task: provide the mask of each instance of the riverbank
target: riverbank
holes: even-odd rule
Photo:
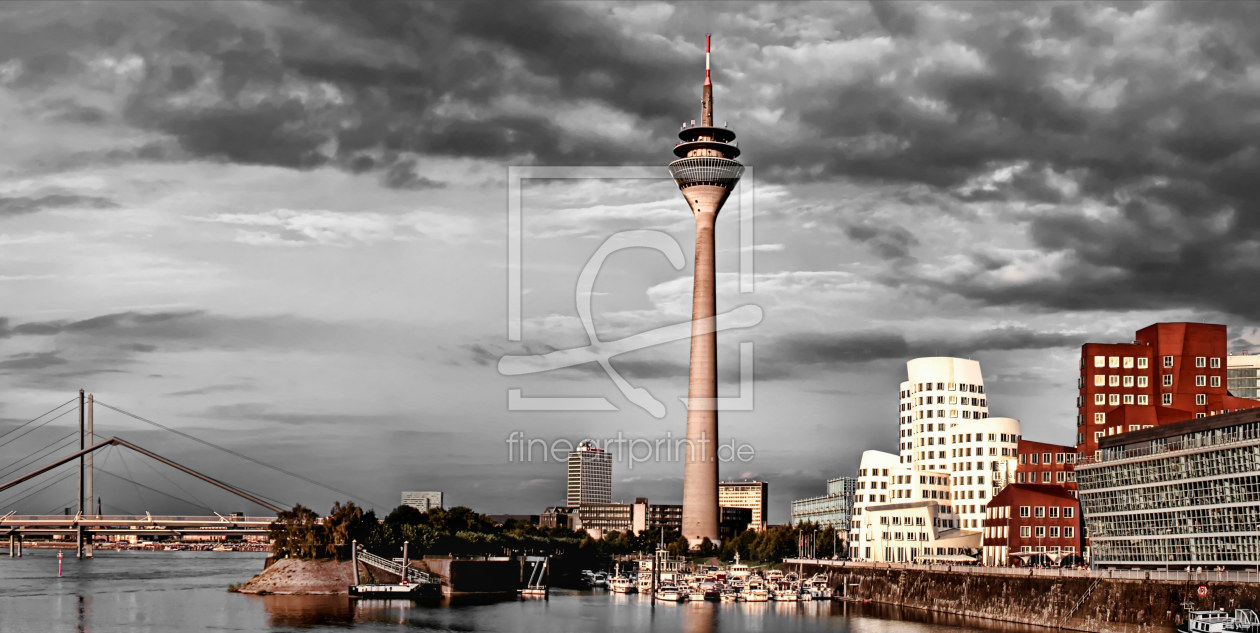
[[[286,558],[275,561],[259,574],[240,585],[231,587],[231,591],[248,594],[267,595],[318,595],[347,594],[349,586],[354,583],[352,563],[348,561],[320,560],[315,561]]]
[[[973,568],[964,572],[837,567],[807,564],[794,564],[789,567],[806,575],[830,573],[831,584],[851,599],[993,620],[1096,633],[1136,633],[1173,631],[1183,613],[1182,602],[1191,602],[1198,608],[1255,608],[1260,602],[1260,584],[1208,581],[1196,583],[1120,579],[1025,576],[984,573],[983,568]],[[1207,588],[1207,596],[1199,597],[1196,592],[1200,584]]]

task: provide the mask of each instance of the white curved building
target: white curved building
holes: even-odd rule
[[[951,501],[964,529],[979,529],[983,524],[987,503],[1010,482],[1016,466],[1018,443],[1021,431],[1019,420],[995,417],[969,421],[950,427],[948,435]]]
[[[908,380],[900,384],[900,438],[902,464],[911,464],[916,470],[948,470],[947,441],[950,426],[988,417],[988,410],[981,369],[978,361],[947,357],[928,357],[907,361]]]

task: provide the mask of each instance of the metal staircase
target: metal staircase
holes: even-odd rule
[[[357,560],[365,564],[402,577],[404,572],[404,565],[372,554],[360,549],[357,553]],[[408,567],[405,569],[407,581],[422,584],[441,584],[441,578],[433,574]]]
[[[1067,611],[1058,624],[1058,628],[1062,628],[1072,616],[1085,602],[1100,583],[1103,577],[1096,577],[1086,590],[1069,611]]]

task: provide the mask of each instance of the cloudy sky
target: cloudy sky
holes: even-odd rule
[[[852,473],[864,449],[896,450],[897,389],[909,357],[949,354],[981,361],[993,414],[1019,418],[1029,439],[1067,443],[1074,439],[1075,362],[1081,342],[1128,342],[1136,329],[1164,319],[1225,323],[1235,352],[1258,343],[1260,239],[1260,11],[1254,3],[1005,3],[618,4],[330,2],[303,3],[35,3],[0,8],[0,434],[87,389],[105,402],[392,508],[401,490],[444,490],[448,501],[491,513],[533,513],[563,500],[564,467],[552,461],[510,462],[506,439],[663,438],[684,432],[687,341],[624,353],[611,362],[622,376],[666,406],[663,418],[628,400],[597,363],[520,377],[500,375],[499,358],[588,345],[578,306],[589,300],[597,333],[606,342],[684,321],[690,316],[690,270],[647,248],[609,256],[589,294],[578,295],[578,275],[604,241],[621,231],[648,229],[670,235],[690,262],[695,228],[665,169],[680,124],[698,117],[704,33],[713,32],[716,117],[734,129],[753,176],[718,225],[719,311],[759,305],[761,323],[722,333],[723,395],[740,396],[738,343],[755,344],[754,407],[722,415],[722,439],[752,446],[755,459],[723,465],[722,476],[770,480],[773,522],[787,521],[790,499],[823,493],[826,478]],[[336,494],[103,410],[96,427],[270,497],[326,510]],[[110,456],[102,468],[150,487],[101,476],[103,503],[123,511],[259,510],[147,466],[138,456]],[[510,166],[658,166],[661,178],[548,178],[521,182],[522,337],[508,340],[508,171]],[[680,502],[681,463],[616,464],[613,498]],[[526,396],[603,397],[617,410],[588,412],[509,411],[509,389]],[[70,433],[71,414],[0,447],[0,465],[28,458]],[[36,513],[73,504],[67,480],[25,497],[13,509]],[[752,292],[740,292],[740,214],[754,215]],[[0,492],[2,506],[37,489]]]

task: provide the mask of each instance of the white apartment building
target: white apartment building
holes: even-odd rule
[[[567,506],[576,507],[585,504],[611,504],[611,483],[612,472],[611,455],[598,448],[591,441],[584,441],[573,451],[568,454],[567,489]]]
[[[899,395],[899,450],[897,455],[874,451],[863,452],[855,498],[854,524],[849,534],[855,558],[864,558],[869,548],[873,560],[904,560],[899,556],[962,556],[965,549],[978,549],[986,503],[1005,487],[1014,477],[1020,431],[1020,421],[1009,418],[990,418],[981,369],[978,361],[943,357],[911,359],[907,364],[907,381],[902,383]],[[930,508],[915,511],[915,527],[934,528],[927,541],[947,540],[951,545],[927,545],[920,536],[929,532],[890,529],[906,518],[887,509],[892,506],[903,507]],[[887,529],[876,529],[875,520],[886,521]],[[917,536],[913,545],[906,534]],[[947,537],[940,530],[952,530]]]
[[[981,548],[982,535],[980,531],[958,529],[951,514],[946,511],[948,507],[932,501],[915,501],[904,503],[887,504],[872,507],[864,514],[865,522],[861,531],[861,539],[852,550],[852,558],[868,561],[889,562],[937,561],[946,562],[959,562],[971,560],[971,553]]]
[[[986,504],[1008,484],[1015,470],[1020,429],[1020,421],[1010,418],[982,418],[950,427],[947,439],[949,455],[951,501],[964,529],[981,529],[986,513]]]
[[[983,378],[979,363],[973,360],[944,357],[928,357],[907,361],[908,381],[901,383],[900,398],[899,429],[902,464],[911,464],[919,470],[948,470],[950,465],[943,447],[951,425],[988,417],[987,397],[984,392]]]

